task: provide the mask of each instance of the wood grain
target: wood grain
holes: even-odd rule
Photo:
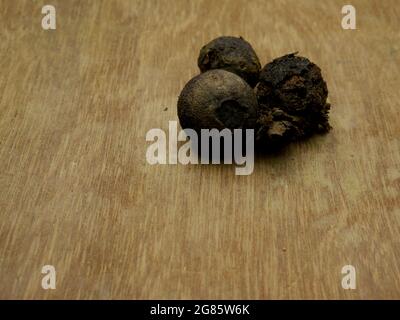
[[[342,30],[341,25],[343,1],[294,0],[280,1],[202,0],[90,1],[41,1],[3,0],[0,8],[0,299],[39,299],[240,299],[315,299],[400,298],[400,118],[400,9],[396,0],[351,0],[357,11],[357,30]],[[289,147],[280,155],[258,158],[251,176],[235,176],[233,166],[148,165],[146,161],[146,132],[152,128],[168,129],[168,120],[176,120],[176,100],[183,85],[198,72],[196,62],[198,51],[203,44],[220,35],[240,35],[253,44],[263,64],[285,53],[299,51],[321,67],[330,91],[332,132]],[[44,32],[41,27],[41,6],[51,3],[57,8],[57,30]],[[57,273],[57,290],[43,290],[41,268],[47,264],[55,265]],[[343,290],[341,268],[348,263],[356,267],[357,290]]]

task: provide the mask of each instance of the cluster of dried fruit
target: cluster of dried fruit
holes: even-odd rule
[[[268,150],[274,147],[280,147],[290,142],[302,139],[316,133],[324,133],[330,130],[328,115],[330,106],[327,102],[328,90],[325,82],[322,77],[320,68],[306,58],[298,56],[294,53],[283,56],[274,60],[261,69],[259,59],[250,44],[242,38],[230,37],[219,37],[203,47],[200,52],[198,63],[201,73],[188,82],[182,91],[178,100],[178,116],[183,129],[190,128],[198,131],[202,129],[255,129],[256,135],[256,143],[260,149]]]

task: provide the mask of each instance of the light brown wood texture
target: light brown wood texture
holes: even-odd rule
[[[400,10],[398,1],[351,0],[357,11],[357,30],[343,30],[341,25],[343,1],[296,0],[278,1],[201,0],[91,1],[40,1],[2,0],[0,8],[0,299],[49,299],[345,299],[400,298],[400,120]],[[152,128],[168,129],[168,121],[177,120],[176,107],[177,98],[185,83],[198,72],[197,57],[201,45],[220,35],[241,35],[253,45],[263,64],[283,54],[298,51],[321,67],[330,91],[332,133],[289,146],[282,154],[256,158],[254,173],[249,176],[236,176],[233,165],[149,165],[146,161],[146,132]],[[57,11],[57,30],[47,31],[41,29],[41,9],[44,4],[54,4]],[[57,273],[57,290],[43,290],[41,268],[46,264],[54,265]],[[357,290],[344,290],[341,285],[343,265],[352,264],[357,271]]]

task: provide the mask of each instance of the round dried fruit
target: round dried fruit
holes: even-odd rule
[[[182,129],[191,128],[198,132],[202,129],[211,129],[215,128],[221,130],[225,128],[232,129],[239,129],[254,128],[257,120],[257,109],[258,105],[256,95],[250,86],[241,78],[233,73],[218,69],[206,72],[199,75],[190,80],[185,86],[180,95],[178,101],[178,115]]]
[[[210,42],[201,49],[198,59],[198,65],[202,73],[203,72],[214,69],[223,69],[237,74],[253,87],[257,84],[261,66],[258,58],[254,50],[250,44],[241,37],[224,36],[215,39]]]

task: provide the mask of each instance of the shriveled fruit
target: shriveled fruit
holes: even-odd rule
[[[283,142],[297,140],[316,133],[323,133],[330,130],[328,115],[330,106],[327,102],[328,91],[327,86],[323,78],[319,67],[306,58],[298,56],[294,53],[276,59],[266,65],[260,72],[260,80],[256,88],[256,92],[260,107],[259,111],[260,115],[258,122],[258,140],[270,141],[271,140]]]

